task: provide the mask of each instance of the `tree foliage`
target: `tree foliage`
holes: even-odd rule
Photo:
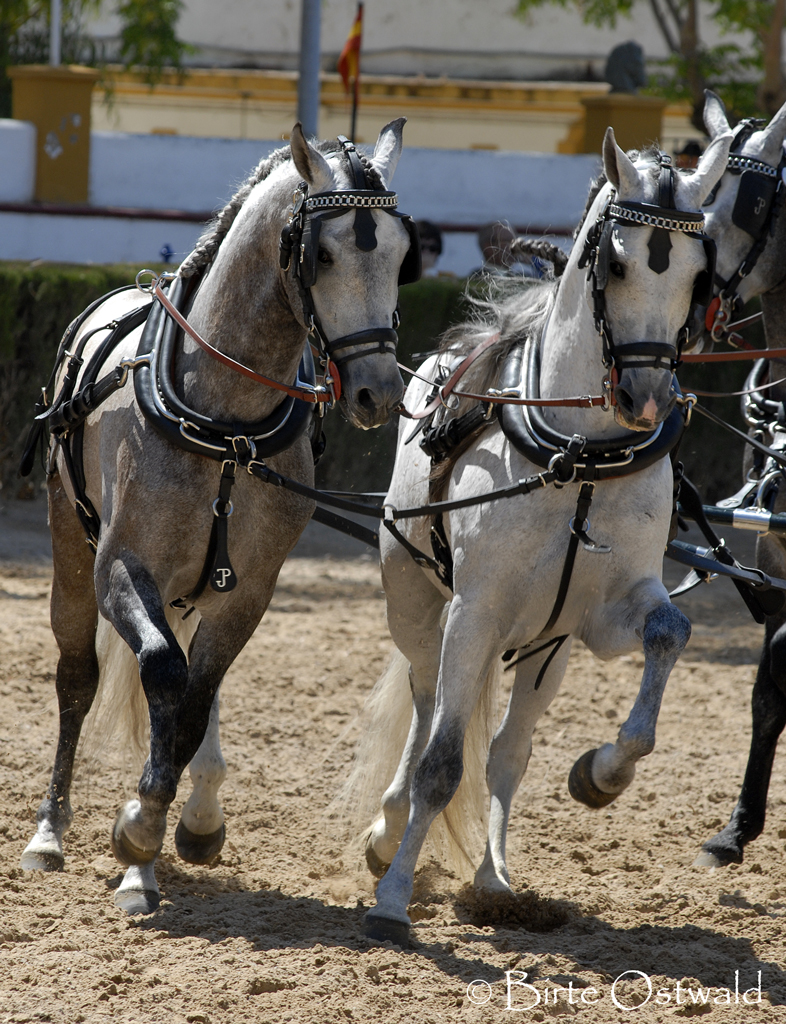
[[[176,25],[183,6],[183,0],[122,0],[116,10],[121,20],[120,46],[118,51],[114,53],[99,45],[88,35],[85,25],[88,16],[99,11],[107,0],[62,0],[61,54],[63,63],[77,63],[101,67],[111,59],[119,59],[126,67],[139,66],[145,68],[147,80],[152,84],[159,79],[165,67],[181,68],[183,57],[194,49],[177,38]],[[4,74],[5,67],[15,64],[46,63],[49,58],[49,44],[50,0],[0,0],[0,117],[10,117],[11,107],[10,82]]]
[[[772,115],[786,99],[781,63],[782,53],[781,41],[786,0],[709,0],[700,7],[699,0],[518,0],[516,13],[523,17],[544,6],[557,6],[578,11],[585,23],[598,28],[614,28],[621,17],[630,16],[635,4],[646,5],[650,10],[670,54],[652,83],[652,89],[672,99],[688,99],[694,106],[694,123],[700,129],[705,87],[710,87],[721,95],[735,116]],[[721,45],[709,46],[701,39],[701,15],[708,12],[728,38]]]

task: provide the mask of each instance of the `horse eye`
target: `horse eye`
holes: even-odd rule
[[[327,250],[322,247],[320,247],[318,251],[318,260],[321,265],[326,266],[331,265],[333,261],[331,256]]]
[[[624,267],[620,262],[616,261],[611,261],[609,267],[611,273],[616,277],[622,279],[625,275]]]

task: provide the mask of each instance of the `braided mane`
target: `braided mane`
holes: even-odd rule
[[[194,249],[181,264],[179,271],[181,277],[189,278],[211,262],[251,192],[256,185],[270,176],[274,170],[291,159],[291,146],[284,146],[262,160],[201,235]],[[366,154],[358,153],[370,184],[373,189],[383,190],[385,186],[378,171]],[[325,156],[341,152],[341,146],[334,140],[315,143],[315,148]]]

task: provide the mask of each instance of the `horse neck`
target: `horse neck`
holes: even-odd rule
[[[227,235],[209,272],[201,284],[189,315],[190,322],[210,344],[235,360],[266,376],[287,384],[294,382],[306,340],[306,331],[295,318],[278,267],[277,239],[280,228],[271,217],[258,210]],[[199,411],[227,421],[257,422],[273,410],[284,397],[281,392],[255,382],[224,366],[186,339],[183,354],[177,359],[176,380],[186,402]]]
[[[560,284],[553,310],[542,335],[540,358],[541,365],[540,390],[542,398],[559,398],[602,394],[602,381],[606,374],[602,359],[602,340],[595,327],[592,312],[587,300],[586,272],[578,266],[578,255],[583,251],[584,237],[583,231],[577,239]],[[620,434],[611,415],[597,408],[544,408],[544,417],[556,429],[565,434],[577,433],[596,439]]]

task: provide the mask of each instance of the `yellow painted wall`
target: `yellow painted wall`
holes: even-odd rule
[[[581,151],[582,98],[603,96],[610,88],[604,83],[499,82],[367,75],[363,80],[357,133],[359,141],[373,142],[380,127],[393,117],[407,115],[406,141],[409,146],[573,153]],[[145,133],[172,133],[197,136],[261,139],[287,138],[297,115],[297,74],[289,72],[217,70],[191,70],[183,79],[171,74],[152,89],[138,75],[116,71],[113,76],[111,108],[105,104],[103,90],[96,88],[93,101],[93,128]],[[350,105],[338,75],[323,74],[322,81],[319,135],[326,137],[349,133]],[[668,149],[697,134],[689,123],[689,107],[671,106],[666,109],[662,142]]]

